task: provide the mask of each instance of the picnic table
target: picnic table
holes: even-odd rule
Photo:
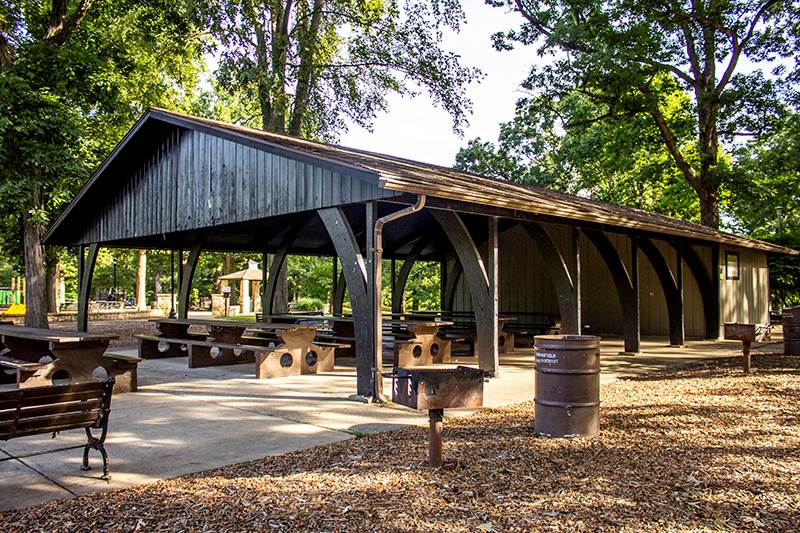
[[[477,335],[477,324],[474,313],[463,311],[444,311],[435,310],[431,311],[415,311],[397,314],[386,314],[394,319],[401,318],[416,319],[433,318],[450,321],[449,325],[443,325],[440,336],[457,343],[465,343],[468,347],[468,352],[470,356],[474,355],[474,348]],[[513,350],[515,337],[514,331],[508,328],[507,324],[518,320],[517,315],[505,314],[498,317],[498,347],[500,354]]]
[[[315,326],[307,324],[275,323],[259,323],[218,319],[153,319],[158,329],[158,336],[139,335],[140,353],[143,358],[188,356],[189,368],[245,363],[256,363],[256,378],[275,377],[332,370],[334,363],[333,348],[314,342],[317,330]],[[204,333],[189,333],[191,326],[206,328]]]
[[[6,325],[0,325],[0,342],[4,346],[0,356],[0,365],[5,371],[0,373],[0,380],[5,383],[15,383],[20,388],[51,385],[60,381],[73,383],[97,380],[104,381],[110,377],[116,378],[115,392],[129,392],[137,390],[137,365],[140,359],[120,354],[105,353],[111,341],[118,338],[116,335],[96,334],[49,329]]]

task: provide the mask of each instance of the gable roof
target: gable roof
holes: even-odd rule
[[[261,147],[269,151],[347,172],[369,181],[376,180],[381,188],[398,193],[423,194],[434,197],[544,216],[568,223],[577,221],[623,229],[636,230],[787,254],[800,254],[794,250],[762,241],[747,238],[651,212],[571,195],[547,189],[479,175],[450,168],[368,151],[312,141],[295,137],[178,113],[150,107],[56,221],[45,236],[45,241],[64,223],[86,192],[92,188],[110,163],[145,123],[157,121],[192,130],[200,131],[237,142]]]

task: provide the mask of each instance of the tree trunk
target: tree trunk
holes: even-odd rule
[[[712,228],[717,229],[719,225],[719,203],[718,196],[716,191],[710,188],[698,192],[700,202],[701,214],[701,224]]]
[[[161,272],[157,270],[154,274],[154,293],[157,297],[157,295],[162,293],[163,291]]]
[[[59,310],[59,297],[61,272],[58,257],[55,257],[54,261],[51,267],[48,271],[47,279],[48,313],[57,313]]]
[[[47,307],[47,284],[44,257],[44,248],[41,243],[42,227],[30,218],[30,210],[24,210],[22,214],[22,220],[26,290],[25,295],[26,303],[25,326],[48,328]],[[37,188],[34,192],[34,208],[40,207],[42,202],[41,191]]]
[[[137,250],[137,264],[136,287],[136,310],[143,311],[147,309],[146,286],[147,258],[145,250]]]

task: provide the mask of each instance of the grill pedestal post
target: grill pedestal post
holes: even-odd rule
[[[443,420],[444,409],[429,409],[429,466],[433,468],[439,468],[442,464],[442,450],[443,446],[442,442]]]

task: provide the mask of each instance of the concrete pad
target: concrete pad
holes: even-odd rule
[[[108,482],[100,480],[101,464],[98,452],[90,452],[91,472],[81,472],[81,449],[0,462],[0,510],[34,505],[57,498],[138,484],[260,458],[399,427],[426,424],[427,414],[392,405],[370,405],[348,400],[355,390],[355,369],[346,360],[337,362],[337,368],[331,373],[256,380],[254,364],[189,369],[186,357],[143,361],[139,367],[140,392],[113,396],[108,445],[112,479]],[[670,347],[661,339],[643,339],[641,354],[621,357],[622,339],[604,339],[601,346],[601,383],[703,358],[729,356],[740,353],[741,343],[709,341],[690,342],[687,347]],[[496,407],[534,399],[534,358],[532,348],[501,355],[499,377],[485,384],[484,406]],[[83,431],[62,432],[54,441],[46,435],[16,439],[0,444],[0,451],[19,456],[56,447],[86,443]],[[780,350],[779,343],[753,345],[753,351]],[[462,416],[475,410],[447,410],[447,417]],[[454,362],[475,366],[474,358],[455,358]],[[384,391],[391,396],[391,379],[384,380]],[[125,352],[137,353],[134,347]]]

